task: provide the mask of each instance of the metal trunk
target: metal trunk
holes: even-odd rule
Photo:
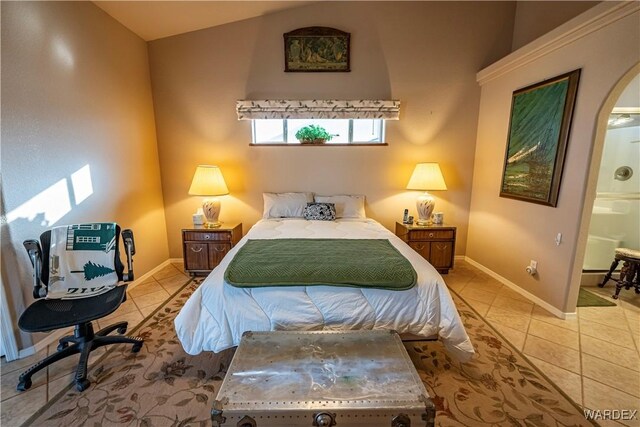
[[[434,426],[435,409],[398,335],[392,331],[360,331],[338,332],[322,331],[300,332],[277,331],[273,332],[247,332],[243,337],[220,389],[212,411],[212,419],[214,427],[260,427],[269,426],[292,427],[301,426],[316,427],[380,426],[399,427]]]

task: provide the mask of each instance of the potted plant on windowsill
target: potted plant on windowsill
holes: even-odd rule
[[[302,128],[296,132],[295,137],[299,140],[301,144],[323,144],[327,141],[330,141],[335,135],[328,133],[323,127],[314,125],[310,125]]]

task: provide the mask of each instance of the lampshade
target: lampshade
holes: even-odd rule
[[[202,196],[217,196],[229,194],[229,192],[220,169],[218,166],[198,165],[196,170],[190,187],[188,193],[189,195]]]
[[[416,166],[406,188],[410,190],[430,191],[431,190],[447,190],[447,188],[441,171],[438,163],[418,163]]]

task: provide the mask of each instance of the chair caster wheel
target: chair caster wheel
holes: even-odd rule
[[[140,344],[134,344],[132,347],[132,353],[137,353],[141,350],[142,346],[142,342],[138,343]]]
[[[58,352],[62,351],[68,347],[70,345],[66,342],[63,342],[58,344],[57,349]]]
[[[91,382],[89,380],[85,379],[81,380],[77,380],[76,383],[76,390],[80,392],[81,392],[87,389],[91,384]]]
[[[612,299],[617,300],[619,298],[618,295],[612,295]]]
[[[32,381],[29,379],[23,379],[25,380],[20,380],[17,386],[17,391],[25,391],[29,389],[32,385]]]
[[[127,329],[126,325],[125,327],[121,327],[117,329],[117,332],[122,335],[123,334],[125,334],[127,330]]]

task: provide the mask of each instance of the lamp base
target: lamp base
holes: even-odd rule
[[[418,218],[416,222],[419,225],[429,225],[432,223],[431,216],[435,206],[435,198],[426,192],[419,196],[416,201],[416,207],[418,214]]]
[[[211,198],[209,199],[205,199],[202,206],[203,212],[206,219],[204,226],[204,228],[217,228],[221,226],[221,222],[218,220],[221,208],[221,206],[219,198]]]

